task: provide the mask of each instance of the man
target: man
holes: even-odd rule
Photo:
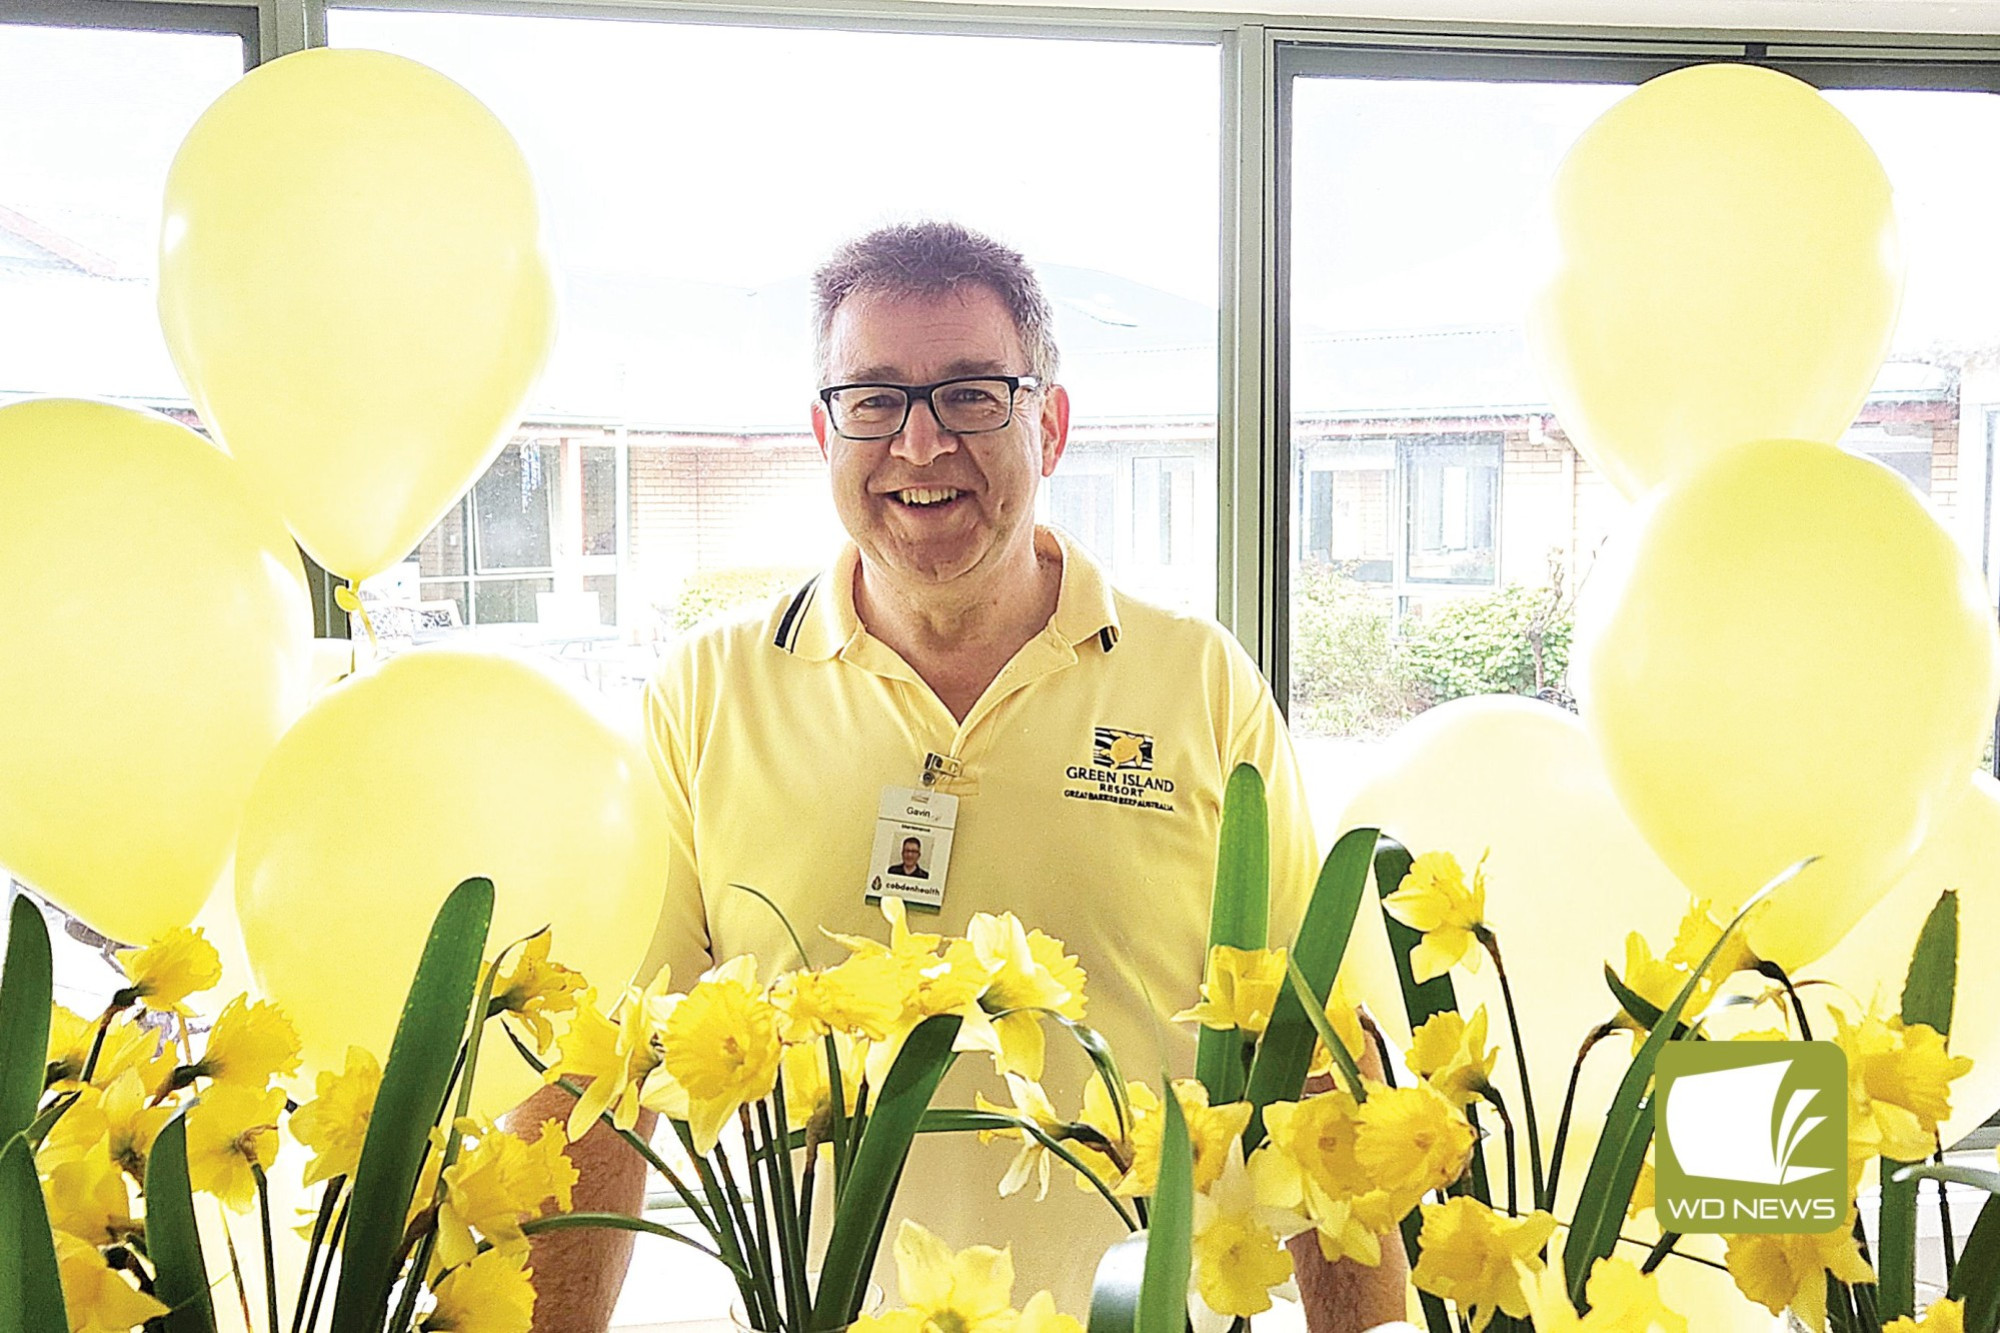
[[[1193,1000],[1201,977],[1223,787],[1238,762],[1255,763],[1270,788],[1274,938],[1290,938],[1318,863],[1284,722],[1246,653],[1211,621],[1152,608],[1113,591],[1086,552],[1033,520],[1037,488],[1062,460],[1070,422],[1045,296],[1020,255],[955,225],[888,227],[843,247],[817,275],[819,383],[811,420],[850,544],[829,569],[756,619],[697,636],[672,652],[647,694],[648,735],[674,814],[673,876],[652,959],[685,988],[713,961],[753,952],[766,972],[800,962],[780,922],[738,884],[752,885],[779,902],[813,950],[823,929],[881,937],[885,926],[868,892],[878,821],[920,791],[951,836],[935,838],[919,929],[958,934],[974,912],[1007,912],[1064,941],[1089,973],[1087,1021],[1104,1033],[1132,1076],[1155,1081],[1162,1061],[1190,1073],[1194,1032],[1163,1017]],[[1043,1286],[1082,1316],[1096,1257],[1123,1233],[1103,1201],[1063,1183],[1044,1200],[996,1193],[1013,1148],[938,1134],[919,1139],[898,1204],[956,1248],[980,1242],[1013,1246],[1018,1303]],[[635,1207],[639,1180],[632,1154],[586,1140],[571,1150],[585,1176],[577,1206]],[[587,1282],[538,1250],[546,1331],[597,1328]],[[1060,1112],[1076,1113],[1090,1065],[1059,1033],[1052,1033],[1045,1086]],[[975,1090],[1006,1097],[987,1060],[965,1057],[935,1104],[970,1107]],[[624,1265],[604,1239],[588,1236],[599,1275]],[[1400,1297],[1347,1325],[1359,1329],[1400,1314]],[[844,954],[826,943],[808,961],[828,965]],[[902,871],[922,845],[905,841]],[[797,834],[773,838],[774,817]]]
[[[903,840],[899,862],[888,867],[884,873],[910,878],[923,879],[928,877],[928,872],[919,865],[922,849],[921,841],[913,836]]]

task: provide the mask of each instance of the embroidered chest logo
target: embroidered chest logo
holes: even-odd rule
[[[1062,793],[1065,798],[1100,802],[1172,813],[1178,808],[1171,798],[1175,790],[1175,782],[1154,772],[1155,745],[1151,734],[1102,725],[1092,727],[1089,764],[1072,765],[1065,770],[1066,785]]]

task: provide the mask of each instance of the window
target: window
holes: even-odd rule
[[[519,138],[543,187],[564,302],[559,343],[517,439],[419,549],[419,603],[455,605],[461,626],[432,632],[482,634],[549,650],[606,690],[636,692],[662,640],[733,606],[762,605],[827,561],[842,537],[808,421],[813,385],[809,272],[841,240],[889,220],[950,216],[1016,245],[1036,264],[1051,297],[1074,414],[1070,450],[1040,497],[1042,517],[1068,529],[1137,594],[1204,612],[1214,605],[1219,60],[1213,45],[1075,41],[332,9],[330,43],[390,49],[440,68],[486,102]],[[835,167],[848,145],[895,143],[903,165],[859,190]],[[980,172],[958,170],[948,145],[999,144]],[[840,98],[825,96],[829,73],[887,70],[896,78],[843,78]],[[1107,158],[1091,126],[1119,132],[1121,152]],[[928,98],[953,114],[912,119],[908,108]]]

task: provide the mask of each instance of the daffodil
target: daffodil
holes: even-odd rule
[[[254,1169],[268,1170],[278,1149],[278,1120],[286,1099],[282,1089],[259,1090],[231,1083],[212,1084],[187,1113],[187,1150],[190,1185],[196,1191],[212,1194],[237,1212],[246,1209],[256,1196]]]
[[[144,948],[122,950],[116,955],[128,979],[127,989],[132,999],[153,1011],[187,1016],[190,1012],[184,1002],[190,994],[214,987],[222,978],[220,956],[200,927],[177,928]]]
[[[437,1254],[445,1268],[468,1263],[478,1251],[477,1237],[500,1247],[525,1241],[521,1223],[541,1214],[548,1202],[569,1210],[578,1173],[563,1151],[565,1142],[559,1123],[551,1119],[543,1124],[533,1144],[513,1134],[465,1121],[455,1127],[459,1133],[478,1136],[476,1142],[443,1170],[444,1196],[439,1208]]]
[[[296,1073],[300,1057],[300,1038],[289,1018],[275,1005],[238,996],[225,1006],[208,1034],[201,1058],[190,1068],[193,1075],[258,1090],[267,1086],[274,1077]]]
[[[615,1021],[598,1010],[593,990],[580,995],[573,1020],[558,1043],[558,1055],[544,1077],[551,1083],[568,1076],[588,1082],[567,1120],[566,1133],[572,1141],[582,1137],[606,1111],[618,1128],[630,1130],[638,1119],[641,1083],[659,1066],[661,1056],[653,1043],[653,1030],[681,997],[668,994],[670,972],[664,966],[644,990],[629,987],[617,1008]]]
[[[1826,1281],[1828,1274],[1846,1283],[1873,1283],[1877,1279],[1870,1265],[1861,1255],[1852,1232],[1853,1212],[1838,1230],[1822,1234],[1779,1233],[1731,1235],[1726,1240],[1725,1263],[1740,1293],[1777,1315],[1789,1308],[1815,1333],[1823,1333],[1827,1326]]]
[[[487,1250],[469,1262],[446,1273],[435,1289],[435,1306],[417,1322],[423,1333],[529,1333],[537,1297],[529,1275],[525,1247]]]
[[[1656,1274],[1644,1274],[1626,1258],[1597,1259],[1587,1280],[1586,1295],[1589,1312],[1580,1316],[1570,1303],[1561,1266],[1552,1264],[1532,1268],[1523,1263],[1517,1271],[1537,1333],[1689,1333],[1688,1319],[1665,1306]]]
[[[786,1112],[791,1127],[806,1129],[810,1142],[826,1143],[832,1120],[832,1088],[825,1039],[785,1047],[781,1062]],[[864,1043],[842,1031],[830,1034],[842,1075],[842,1114],[852,1114],[857,1108],[865,1050]]]
[[[1943,1299],[1931,1304],[1920,1318],[1905,1316],[1892,1320],[1884,1326],[1883,1333],[1964,1333],[1964,1301],[1959,1299]]]
[[[1041,1078],[1045,1057],[1045,1040],[1041,1024],[1043,1009],[1077,1021],[1085,1015],[1085,975],[1076,958],[1066,953],[1062,943],[1038,930],[1027,930],[1012,913],[977,913],[968,922],[965,940],[950,950],[969,949],[976,963],[961,968],[969,973],[984,972],[988,981],[979,998],[979,1009],[991,1018],[995,1041],[996,1068],[1001,1074],[1018,1073],[1032,1080]]]
[[[573,1012],[588,983],[580,973],[548,959],[553,935],[546,928],[522,944],[511,970],[495,982],[489,1009],[525,1032],[538,1054],[546,1054],[555,1038],[551,1017]]]
[[[1706,955],[1722,938],[1726,923],[1718,918],[1710,900],[1701,899],[1694,902],[1678,927],[1675,941],[1668,949],[1665,960],[1689,973],[1699,966]],[[1755,970],[1759,961],[1740,931],[1729,937],[1705,975],[1711,986],[1739,971]]]
[[[1379,1189],[1355,1157],[1359,1105],[1349,1091],[1337,1088],[1296,1103],[1275,1102],[1264,1109],[1267,1140],[1247,1163],[1260,1197],[1272,1205],[1300,1210],[1314,1225],[1323,1255],[1330,1261],[1351,1259],[1371,1267],[1381,1260],[1380,1235],[1395,1227],[1421,1196]]]
[[[141,1230],[130,1213],[131,1199],[126,1177],[109,1156],[101,1139],[91,1149],[55,1166],[48,1173],[43,1190],[51,1227],[98,1245],[121,1242]]]
[[[291,1134],[314,1154],[302,1177],[305,1185],[353,1173],[358,1166],[383,1072],[373,1055],[359,1046],[350,1046],[343,1071],[320,1071],[315,1078],[316,1098],[301,1105],[289,1120]]]
[[[144,1182],[146,1159],[155,1138],[179,1109],[172,1104],[152,1105],[139,1070],[129,1068],[103,1088],[87,1087],[53,1126],[36,1157],[43,1170],[78,1159],[102,1144],[110,1162],[137,1182]]]
[[[1691,974],[1664,957],[1655,958],[1650,946],[1639,932],[1630,932],[1626,939],[1626,961],[1620,980],[1627,989],[1658,1011],[1664,1012],[1672,1003]],[[1705,1006],[1713,985],[1704,980],[1691,997],[1684,1011],[1685,1016],[1698,1015]],[[1635,1040],[1641,1040],[1651,1024],[1621,1009],[1618,1022],[1636,1032]]]
[[[1185,1119],[1194,1158],[1193,1185],[1197,1192],[1208,1189],[1220,1177],[1230,1144],[1239,1140],[1249,1120],[1252,1106],[1244,1101],[1209,1107],[1207,1089],[1196,1079],[1179,1079],[1172,1083]],[[1139,1120],[1133,1129],[1133,1164],[1115,1192],[1128,1197],[1150,1197],[1157,1185],[1165,1116],[1151,1115]]]
[[[1354,1153],[1359,1166],[1378,1187],[1397,1193],[1418,1195],[1449,1185],[1464,1173],[1476,1143],[1476,1133],[1459,1106],[1426,1081],[1401,1088],[1376,1090],[1357,1108]]]
[[[1454,1196],[1443,1204],[1423,1204],[1419,1259],[1411,1279],[1419,1290],[1456,1302],[1476,1333],[1482,1333],[1498,1311],[1520,1319],[1529,1314],[1522,1274],[1531,1276],[1544,1266],[1539,1254],[1557,1227],[1556,1218],[1540,1209],[1521,1219],[1510,1219],[1468,1196]]]
[[[1210,1333],[1226,1327],[1230,1318],[1251,1316],[1271,1308],[1272,1291],[1286,1287],[1292,1280],[1294,1266],[1282,1240],[1308,1227],[1305,1218],[1261,1203],[1253,1180],[1245,1166],[1239,1140],[1230,1147],[1215,1185],[1194,1197],[1191,1284],[1196,1314],[1204,1310],[1222,1318],[1217,1320],[1196,1319],[1197,1333]]]
[[[1199,1004],[1173,1015],[1173,1022],[1197,1022],[1207,1028],[1261,1034],[1266,1028],[1287,981],[1287,952],[1283,949],[1241,949],[1218,944],[1210,950]]]
[[[1499,1055],[1497,1047],[1487,1047],[1489,1016],[1485,1005],[1478,1006],[1469,1022],[1454,1009],[1441,1010],[1414,1031],[1406,1061],[1410,1069],[1460,1108],[1479,1098],[1488,1087]]]
[[[1091,1138],[1079,1136],[1070,1145],[1072,1153],[1101,1180],[1115,1183],[1130,1166],[1133,1151],[1132,1138],[1136,1124],[1160,1111],[1159,1095],[1141,1081],[1126,1082],[1126,1118],[1122,1124],[1109,1089],[1100,1075],[1094,1072],[1087,1083],[1076,1123],[1089,1129],[1111,1150],[1109,1154],[1095,1146]],[[1083,1174],[1075,1172],[1075,1184],[1080,1191],[1094,1192],[1095,1188]]]
[[[1083,1325],[1075,1317],[1057,1311],[1052,1293],[1045,1290],[1038,1292],[1021,1308],[1015,1333],[1084,1333]]]
[[[106,1025],[101,1045],[98,1040],[99,1023],[88,1021],[59,1005],[52,1005],[46,1076],[50,1092],[78,1091],[87,1085],[83,1076],[87,1066],[91,1071],[88,1085],[104,1088],[128,1071],[138,1070],[149,1094],[157,1091],[164,1073],[172,1068],[172,1056],[164,1052],[161,1030],[138,1023],[130,1013],[113,1014]],[[90,1064],[93,1047],[97,1050],[95,1064]],[[156,1072],[155,1065],[165,1066]]]
[[[1055,1111],[1046,1094],[1039,1084],[1018,1074],[1009,1073],[1005,1077],[1013,1103],[1012,1107],[999,1106],[979,1094],[974,1102],[977,1110],[1006,1114],[1035,1125],[1052,1139],[1060,1139],[1068,1134],[1068,1125]],[[1045,1198],[1048,1190],[1053,1157],[1044,1144],[1022,1127],[1010,1130],[980,1131],[979,1138],[983,1144],[1002,1137],[1017,1139],[1021,1145],[999,1185],[1000,1196],[1007,1197],[1020,1191],[1032,1176],[1039,1176],[1038,1200]]]
[[[1908,1161],[1928,1158],[1937,1147],[1937,1123],[1950,1115],[1949,1083],[1971,1069],[1971,1059],[1949,1055],[1943,1036],[1925,1024],[1905,1026],[1899,1017],[1883,1018],[1871,1013],[1856,1021],[1835,1009],[1836,1041],[1846,1054],[1848,1068],[1850,1181],[1867,1158],[1879,1156]]]
[[[956,941],[948,952],[940,956],[941,936],[909,930],[905,906],[899,898],[883,897],[880,906],[890,928],[890,942],[827,932],[829,937],[847,947],[855,958],[886,959],[897,969],[897,986],[902,997],[901,1010],[884,1038],[869,1041],[864,1077],[872,1086],[881,1086],[910,1034],[927,1018],[953,1013],[962,1020],[953,1048],[959,1051],[982,1051],[1001,1058],[1001,1038],[980,1001],[991,980],[990,967],[965,940]]]
[[[1332,1029],[1349,1056],[1358,1064],[1364,1057],[1367,1039],[1357,1006],[1350,994],[1344,977],[1337,977],[1325,1007],[1325,1014]],[[1335,1069],[1332,1055],[1323,1042],[1316,1040],[1308,1071],[1310,1076],[1330,1075]]]
[[[769,1095],[775,1086],[781,1056],[776,1010],[754,985],[755,961],[745,955],[708,974],[667,1016],[660,1032],[661,1068],[686,1096],[686,1118],[697,1153],[712,1151],[722,1128],[740,1107]],[[656,1100],[646,1093],[641,1096],[652,1106]]]
[[[787,1044],[814,1042],[831,1033],[877,1041],[887,1040],[903,1013],[906,969],[898,957],[886,952],[855,955],[837,966],[820,970],[801,970],[785,974],[771,986],[770,1000],[779,1013],[779,1033]]]
[[[954,1254],[942,1240],[911,1220],[904,1220],[893,1245],[901,1297],[906,1308],[920,1320],[948,1333],[1013,1333],[1018,1314],[1010,1305],[1014,1269],[1009,1251],[978,1245]]]
[[[168,1307],[134,1287],[126,1277],[111,1269],[98,1249],[86,1241],[58,1230],[54,1236],[60,1281],[71,1333],[127,1333],[135,1326],[169,1313]]]
[[[1423,938],[1410,955],[1413,977],[1420,983],[1442,975],[1461,962],[1476,971],[1479,964],[1479,934],[1486,930],[1483,858],[1474,870],[1470,887],[1456,858],[1450,852],[1431,852],[1418,856],[1395,892],[1383,899],[1383,908],[1398,920],[1423,934]]]

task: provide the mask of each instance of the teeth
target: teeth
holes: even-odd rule
[[[896,492],[898,498],[906,504],[923,506],[937,504],[956,498],[960,493],[957,489],[951,488],[907,488]]]

